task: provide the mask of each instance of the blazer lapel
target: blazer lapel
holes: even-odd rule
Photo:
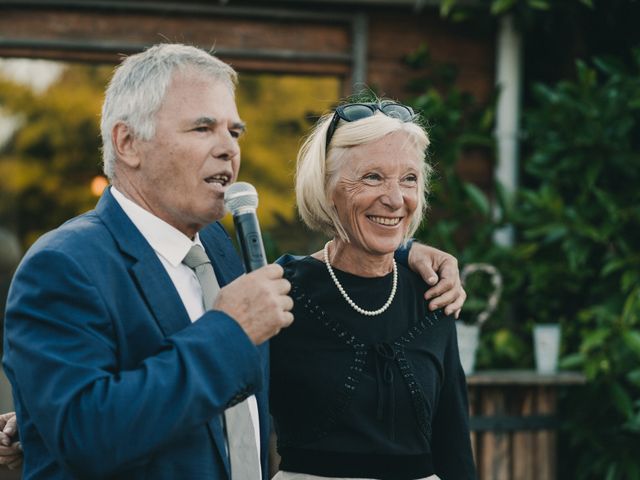
[[[220,224],[217,222],[202,230],[199,235],[207,253],[212,263],[216,277],[220,286],[223,287],[244,273],[242,265],[227,233]]]
[[[136,279],[141,291],[146,298],[149,306],[158,324],[165,335],[169,336],[183,329],[191,323],[184,305],[166,271],[156,256],[154,260],[148,259],[142,259],[132,266],[131,270]]]
[[[184,328],[191,323],[188,314],[170,278],[155,252],[121,208],[111,194],[110,189],[106,189],[96,207],[97,213],[112,233],[122,252],[133,259],[129,269],[161,330],[167,336],[171,335]]]

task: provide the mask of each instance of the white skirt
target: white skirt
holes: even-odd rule
[[[289,472],[283,471],[279,471],[271,480],[372,480],[374,479],[356,478],[346,478],[328,477],[324,477],[300,473]],[[415,479],[416,480],[440,480],[437,475],[430,475],[432,476]]]

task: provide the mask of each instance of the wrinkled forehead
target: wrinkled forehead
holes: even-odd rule
[[[166,92],[160,110],[166,110],[179,111],[194,117],[211,117],[219,120],[224,120],[228,117],[233,117],[233,121],[240,122],[234,95],[233,87],[223,80],[213,75],[204,73],[198,70],[189,69],[183,71],[179,71],[174,74]]]
[[[396,171],[413,170],[420,171],[424,160],[424,153],[413,137],[405,132],[397,131],[387,135],[375,141],[347,148],[340,149],[338,161],[341,167],[341,173],[360,173],[367,170]]]

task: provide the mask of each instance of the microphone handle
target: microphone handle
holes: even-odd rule
[[[259,224],[255,211],[244,212],[233,216],[238,241],[242,254],[244,266],[247,273],[267,265],[266,257]]]

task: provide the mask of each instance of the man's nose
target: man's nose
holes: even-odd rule
[[[230,132],[227,132],[220,135],[213,149],[213,154],[216,158],[220,158],[225,160],[229,160],[237,156],[240,152],[240,148],[237,139],[232,136]]]

